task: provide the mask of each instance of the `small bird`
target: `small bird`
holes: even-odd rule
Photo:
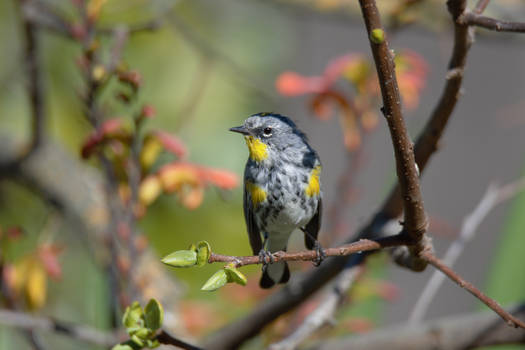
[[[317,265],[321,262],[324,256],[317,239],[321,223],[322,203],[321,185],[320,181],[321,165],[317,154],[308,143],[305,134],[299,130],[293,121],[287,117],[272,113],[258,113],[247,118],[242,126],[230,128],[230,131],[243,134],[249,150],[249,158],[245,166],[243,206],[245,219],[250,242],[254,255],[259,255],[263,264],[263,272],[260,281],[261,288],[270,288],[277,283],[286,283],[291,276],[286,262],[272,263],[271,252],[286,251],[289,238],[293,231],[298,228],[305,233],[305,244],[308,249],[316,249],[318,254]],[[266,264],[266,258],[270,260],[271,264]],[[262,234],[264,241],[260,240]]]

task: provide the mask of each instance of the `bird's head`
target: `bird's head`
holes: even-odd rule
[[[260,162],[268,158],[271,152],[284,152],[291,147],[297,149],[307,147],[305,135],[300,131],[292,120],[287,117],[278,114],[270,113],[259,113],[253,115],[246,119],[242,126],[229,128],[230,131],[243,134],[247,143],[250,154],[250,158],[255,161]]]

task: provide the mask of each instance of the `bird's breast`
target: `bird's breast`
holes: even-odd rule
[[[296,228],[306,225],[310,220],[316,211],[320,191],[313,189],[312,182],[311,170],[302,168],[295,167],[289,164],[281,164],[270,171],[265,172],[264,178],[255,173],[253,178],[259,189],[265,193],[264,200],[257,203],[254,211],[260,227],[263,231],[270,232],[286,232],[290,233]],[[318,177],[314,182],[319,185]],[[252,197],[252,201],[257,197]],[[312,191],[312,195],[308,194]]]

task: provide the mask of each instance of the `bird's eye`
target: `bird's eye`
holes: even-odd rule
[[[266,127],[263,131],[264,136],[271,136],[272,134],[272,128],[268,127]]]

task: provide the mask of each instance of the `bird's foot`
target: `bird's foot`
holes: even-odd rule
[[[263,265],[263,271],[266,269],[268,264],[272,264],[274,261],[274,259],[272,253],[264,249],[261,249],[258,254],[260,263],[264,264]]]
[[[315,252],[316,250],[317,255],[315,259],[313,262],[314,266],[318,267],[326,257],[326,255],[319,241],[316,241],[314,247]]]

